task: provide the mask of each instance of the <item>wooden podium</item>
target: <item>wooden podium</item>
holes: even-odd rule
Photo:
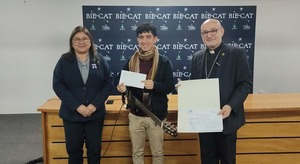
[[[250,94],[245,102],[246,120],[247,124],[238,131],[237,152],[237,164],[254,164],[258,163],[263,164],[292,164],[300,162],[300,94]],[[121,96],[111,96],[107,99],[115,101],[113,104],[106,104],[107,112],[104,123],[102,149],[102,158],[101,163],[106,164],[116,163],[121,164],[131,164],[131,145],[128,130],[128,111],[122,105]],[[59,107],[61,102],[58,98],[51,98],[37,109],[42,113],[43,146],[43,159],[45,164],[67,164],[67,155],[65,145],[62,121],[58,116]],[[178,137],[173,137],[165,133],[164,145],[165,161],[166,164],[200,164],[200,155],[198,134],[189,133],[179,133]],[[176,124],[177,120],[177,95],[169,95],[169,110],[168,121]],[[148,142],[146,140],[145,157],[145,164],[151,164],[151,155]]]

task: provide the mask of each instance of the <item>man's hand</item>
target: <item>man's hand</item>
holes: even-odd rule
[[[179,78],[177,78],[177,84],[175,84],[175,88],[177,91],[179,86],[180,87],[181,86],[180,82],[183,81]]]
[[[144,83],[144,87],[147,89],[152,90],[154,87],[154,81],[152,80],[144,80],[140,82]]]
[[[123,83],[121,83],[117,85],[117,89],[120,93],[124,93],[126,90],[126,85]]]
[[[222,115],[223,120],[224,119],[227,118],[230,114],[232,110],[232,108],[228,105],[224,105],[220,112],[219,111],[218,115]]]

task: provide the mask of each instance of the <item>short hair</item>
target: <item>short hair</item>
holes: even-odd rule
[[[156,27],[152,24],[145,22],[147,23],[144,23],[142,24],[137,27],[136,32],[137,37],[141,34],[145,32],[151,32],[155,38],[157,36]]]

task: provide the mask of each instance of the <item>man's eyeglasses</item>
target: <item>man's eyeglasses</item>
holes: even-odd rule
[[[87,43],[91,40],[89,38],[85,37],[84,38],[80,39],[82,38],[74,38],[73,41],[75,44],[79,44],[82,40],[83,43]]]
[[[215,36],[217,33],[219,29],[213,29],[209,31],[205,31],[201,32],[201,35],[205,37],[209,35],[207,34],[213,35],[211,36]]]

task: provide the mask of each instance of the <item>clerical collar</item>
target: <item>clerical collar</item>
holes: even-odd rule
[[[215,54],[216,52],[220,52],[219,51],[222,47],[223,43],[221,43],[218,47],[213,50],[206,49],[208,50],[210,54]]]

